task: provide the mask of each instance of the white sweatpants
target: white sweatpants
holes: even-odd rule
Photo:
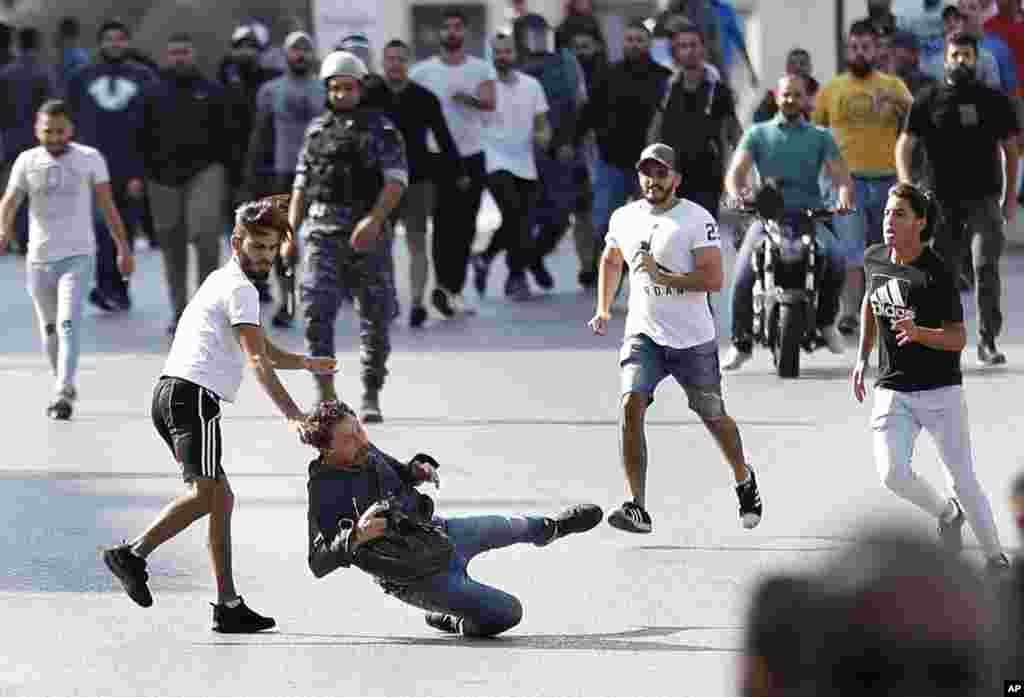
[[[936,518],[940,517],[947,507],[952,488],[987,558],[996,557],[1002,552],[989,499],[981,487],[975,471],[971,447],[967,409],[962,386],[949,386],[914,392],[900,392],[876,387],[872,421],[875,458],[883,483],[898,496],[909,501]],[[946,470],[946,494],[941,494],[928,482],[917,475],[911,466],[915,442],[922,428],[926,429],[933,437]]]

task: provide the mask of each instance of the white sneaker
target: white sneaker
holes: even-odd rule
[[[745,352],[740,350],[735,346],[731,346],[722,365],[722,369],[728,371],[733,371],[739,369],[745,363],[752,359],[752,352]]]
[[[831,353],[838,355],[844,354],[846,349],[845,342],[842,336],[834,324],[821,329],[821,333]]]

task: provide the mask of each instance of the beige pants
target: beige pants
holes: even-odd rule
[[[181,315],[189,299],[188,284],[188,245],[191,241],[197,248],[199,285],[219,265],[222,240],[225,230],[224,204],[226,193],[226,170],[221,164],[212,164],[195,175],[181,187],[169,187],[150,180],[149,190],[156,234],[163,254],[165,273],[171,304],[176,318]]]

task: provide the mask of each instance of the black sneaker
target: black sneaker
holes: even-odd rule
[[[750,481],[736,486],[736,491],[739,502],[739,513],[743,528],[752,529],[758,525],[762,517],[763,509],[754,471],[748,466],[750,474]]]
[[[505,293],[507,297],[515,301],[520,302],[528,301],[531,297],[531,293],[528,281],[523,273],[517,273],[509,276],[506,282],[505,289]]]
[[[104,550],[102,556],[104,562],[108,568],[117,578],[130,598],[142,607],[149,607],[153,604],[152,596],[147,586],[148,577],[145,560],[131,553],[129,545],[124,544]]]
[[[950,499],[955,507],[956,511],[955,515],[947,521],[941,516],[938,521],[938,535],[942,546],[946,552],[952,555],[959,554],[963,549],[963,541],[962,530],[965,520],[965,516],[962,508],[956,499]]]
[[[422,327],[428,317],[426,309],[422,305],[412,306],[410,313],[410,327],[415,329]]]
[[[292,313],[288,311],[288,306],[282,305],[275,314],[272,319],[272,325],[277,328],[291,328],[294,318]]]
[[[491,261],[482,254],[472,254],[470,257],[470,264],[473,271],[473,278],[474,286],[480,297],[482,297],[486,294],[486,290],[490,265]]]
[[[552,530],[551,535],[545,542],[537,546],[545,546],[558,539],[567,535],[589,531],[599,524],[603,518],[603,511],[599,506],[592,504],[579,504],[566,509],[555,517],[546,519]]]
[[[72,402],[61,395],[54,400],[47,408],[46,415],[55,420],[68,420],[72,417],[73,409]]]
[[[554,279],[544,264],[543,258],[538,260],[530,265],[529,269],[539,287],[545,290],[551,290],[554,286]]]
[[[130,295],[123,293],[114,296],[110,299],[113,303],[118,311],[126,312],[132,309],[132,301]]]
[[[628,500],[622,506],[611,513],[608,517],[608,522],[611,526],[623,531],[635,533],[650,533],[652,529],[651,517],[644,508]]]
[[[996,348],[994,341],[990,339],[980,341],[977,350],[977,359],[979,364],[983,366],[991,366],[1002,365],[1006,363],[1006,356]]]
[[[270,629],[277,625],[273,618],[262,616],[250,609],[239,596],[239,605],[233,608],[218,604],[211,604],[213,611],[213,631],[223,633],[252,633]]]
[[[425,614],[425,621],[427,625],[439,631],[447,633],[459,633],[461,628],[461,619],[452,615],[439,613],[430,612]]]
[[[379,392],[375,390],[370,391],[366,391],[363,396],[360,412],[360,418],[363,423],[381,423],[383,420],[379,404]]]
[[[441,288],[435,288],[431,295],[432,302],[436,309],[446,318],[451,318],[455,316],[456,312],[447,292]]]
[[[114,302],[110,299],[97,288],[93,288],[89,293],[88,298],[89,303],[106,312],[117,312],[119,309]]]

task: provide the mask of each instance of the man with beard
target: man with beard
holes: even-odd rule
[[[839,221],[846,254],[847,274],[843,297],[843,314],[837,327],[842,334],[854,334],[858,325],[858,314],[864,290],[863,256],[866,246],[880,241],[883,211],[888,190],[896,181],[895,145],[901,123],[914,100],[905,84],[897,77],[877,71],[874,67],[877,57],[877,32],[869,21],[858,21],[851,26],[846,46],[848,71],[835,77],[823,86],[818,96],[813,117],[815,124],[831,129],[842,155],[852,174],[856,191],[856,213]]]
[[[787,55],[784,75],[798,75],[804,78],[806,89],[803,103],[801,110],[805,118],[810,122],[814,110],[816,97],[820,88],[819,82],[814,78],[811,57],[807,50],[796,46]],[[779,111],[777,96],[773,90],[768,90],[752,116],[752,122],[756,124],[771,120]]]
[[[852,207],[853,184],[831,133],[807,122],[801,111],[805,90],[805,78],[795,75],[781,78],[777,87],[782,110],[772,121],[755,125],[744,134],[738,145],[724,182],[730,197],[752,205],[753,197],[745,185],[754,167],[762,179],[780,182],[785,204],[785,212],[798,215],[805,210],[825,207],[818,176],[824,168],[838,196],[838,210],[845,211]],[[732,297],[732,347],[723,365],[724,370],[735,370],[752,357],[753,288],[755,280],[751,259],[766,235],[761,222],[754,222],[747,232],[736,260]],[[831,231],[823,223],[818,223],[817,238],[827,258],[817,305],[817,326],[832,353],[841,354],[845,351],[844,343],[835,326],[845,268],[842,250]]]
[[[196,244],[198,255],[199,284],[218,267],[224,227],[224,202],[226,198],[226,164],[231,158],[231,139],[228,132],[228,107],[223,88],[199,74],[193,40],[186,34],[175,34],[167,42],[161,79],[147,88],[144,97],[144,123],[140,148],[145,160],[156,232],[164,260],[164,267],[173,314],[168,333],[172,335],[188,300],[189,242]]]
[[[525,272],[535,253],[531,238],[530,221],[537,194],[538,169],[535,157],[535,147],[544,148],[550,144],[551,130],[547,120],[548,102],[543,88],[537,79],[515,69],[518,59],[517,45],[513,38],[500,33],[491,44],[495,68],[498,76],[496,109],[485,132],[485,156],[488,175],[488,186],[500,211],[502,222],[485,251],[473,257],[475,284],[481,295],[485,292],[487,272],[498,253],[506,251],[509,274],[505,287],[505,295],[517,301],[527,300],[531,294]]]
[[[610,317],[610,305],[620,281],[623,267],[628,262],[631,276],[624,344],[621,351],[620,449],[629,499],[607,518],[610,525],[627,532],[650,533],[653,525],[646,507],[647,448],[644,421],[658,384],[670,374],[685,391],[690,409],[700,417],[733,470],[741,522],[747,530],[759,525],[762,505],[754,473],[746,461],[739,431],[734,420],[726,412],[722,395],[715,322],[710,310],[709,293],[721,290],[723,277],[718,226],[709,212],[693,202],[678,198],[675,193],[680,183],[673,150],[665,144],[651,144],[642,153],[636,166],[643,198],[619,209],[612,217],[599,272],[596,314],[588,324],[596,335],[605,335]]]
[[[699,204],[717,219],[722,192],[726,150],[738,141],[741,130],[735,111],[735,98],[731,89],[722,81],[709,79],[705,70],[705,54],[704,37],[695,24],[677,25],[670,38],[673,58],[679,69],[669,84],[660,110],[655,116],[649,140],[667,143],[676,152],[682,181],[679,196]]]
[[[252,138],[248,149],[246,169],[246,189],[249,194],[277,192],[289,190],[294,179],[296,165],[306,129],[314,118],[325,110],[326,94],[323,83],[311,74],[315,57],[312,37],[303,32],[293,32],[286,37],[283,43],[287,65],[287,73],[262,85],[256,95],[256,115]],[[271,320],[274,327],[290,327],[295,313],[290,301],[294,293],[294,271],[283,268],[285,264],[294,264],[295,260],[280,255],[274,263],[282,302]],[[271,163],[272,174],[269,178],[259,174],[266,162]]]
[[[16,159],[0,208],[0,256],[4,255],[14,234],[14,219],[17,210],[27,196],[29,203],[29,240],[27,260],[28,289],[35,308],[43,346],[56,381],[55,397],[46,410],[52,418],[64,420],[70,418],[77,395],[75,383],[82,335],[82,294],[92,270],[96,244],[93,232],[94,200],[112,232],[117,246],[117,262],[120,272],[128,275],[133,271],[134,261],[118,211],[113,201],[108,170],[102,155],[93,148],[72,142],[73,130],[69,109],[63,101],[54,100],[44,103],[36,116],[35,127],[39,146],[26,151]]]
[[[256,632],[276,626],[274,620],[251,611],[237,592],[233,575],[231,527],[234,496],[221,462],[222,452],[220,402],[234,402],[248,362],[262,388],[293,429],[300,430],[304,415],[279,380],[275,370],[308,370],[315,373],[332,373],[336,367],[334,359],[302,356],[279,349],[266,338],[261,325],[258,292],[252,282],[266,280],[283,240],[291,237],[285,195],[245,204],[237,209],[231,239],[232,259],[207,277],[185,310],[152,399],[152,422],[178,463],[188,491],[165,507],[151,524],[131,542],[105,549],[101,557],[132,600],[142,607],[151,607],[153,600],[147,584],[146,557],[202,517],[209,515],[208,552],[217,588],[217,604],[213,606],[213,631],[228,633]]]
[[[382,109],[397,125],[405,141],[410,178],[409,184],[393,217],[402,220],[410,259],[411,308],[409,321],[412,328],[421,328],[427,317],[424,299],[429,273],[429,265],[426,247],[427,226],[439,171],[452,171],[459,163],[459,152],[448,128],[440,102],[431,91],[409,79],[410,46],[396,38],[385,46],[382,58],[384,74],[382,80],[367,90],[364,102],[368,108]],[[440,150],[439,154],[430,153],[431,137]]]
[[[351,53],[336,51],[325,57],[320,74],[328,94],[328,112],[313,120],[308,129],[298,161],[289,216],[293,229],[299,229],[303,221],[304,264],[301,295],[306,321],[306,343],[313,356],[335,356],[335,322],[344,296],[354,298],[360,322],[362,397],[361,416],[365,423],[382,421],[379,398],[387,373],[386,362],[391,350],[390,325],[395,316],[395,292],[392,251],[393,241],[389,218],[401,198],[409,180],[403,137],[384,113],[361,106],[365,64]],[[333,374],[316,376],[320,401],[336,401]]]
[[[139,146],[144,125],[143,91],[156,77],[143,68],[124,59],[131,39],[130,29],[122,22],[113,18],[100,26],[98,60],[75,73],[67,87],[67,100],[76,121],[78,138],[82,143],[97,148],[108,163],[114,200],[122,216],[130,241],[141,219],[145,189],[145,164]],[[96,227],[97,254],[96,263],[96,285],[88,297],[92,304],[106,311],[127,310],[131,305],[127,282],[116,266],[116,250],[109,229],[97,218]]]
[[[978,348],[977,359],[981,365],[1005,364],[1006,356],[996,348],[995,342],[1002,329],[1000,261],[1004,245],[1004,225],[1013,223],[1017,206],[1016,196],[1008,195],[1000,206],[1003,181],[1017,181],[1019,129],[1011,102],[1007,96],[978,82],[975,71],[977,39],[961,32],[948,40],[945,83],[923,93],[910,111],[906,127],[895,148],[900,180],[909,183],[912,177],[912,152],[918,141],[923,144],[933,171],[936,196],[947,224],[936,237],[935,246],[957,276],[966,272],[968,262],[973,262],[973,275],[977,284]]]
[[[436,198],[433,209],[434,234],[432,244],[436,283],[431,299],[436,309],[444,316],[449,318],[469,311],[462,298],[485,178],[483,143],[484,114],[495,109],[495,78],[493,66],[466,53],[465,42],[467,23],[464,13],[457,8],[449,8],[444,13],[440,35],[441,51],[438,55],[415,65],[410,72],[410,78],[430,90],[440,100],[449,129],[461,155],[456,170],[438,171]]]
[[[584,136],[592,129],[596,135],[598,156],[594,164],[593,187],[594,191],[593,224],[595,238],[599,243],[605,239],[611,214],[638,193],[637,179],[631,172],[635,162],[635,154],[644,148],[648,127],[663,97],[666,84],[671,75],[669,70],[655,63],[650,56],[651,34],[641,21],[633,21],[627,27],[625,34],[624,59],[610,66],[593,85],[589,100],[583,109],[576,133],[576,147],[581,147]]]
[[[952,36],[964,32],[969,33],[979,40],[979,50],[976,70],[978,79],[984,84],[995,89],[1003,89],[1002,76],[999,65],[991,51],[981,43],[980,32],[968,31],[966,16],[954,5],[948,5],[942,12],[945,42]],[[921,69],[937,81],[943,80],[945,76],[945,51],[937,54],[933,54],[921,61]]]

